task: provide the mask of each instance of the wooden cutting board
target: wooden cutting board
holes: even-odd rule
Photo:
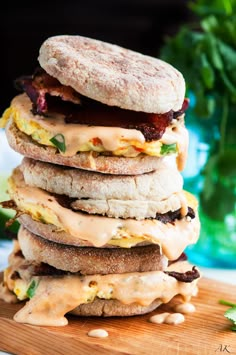
[[[236,333],[230,330],[231,322],[224,317],[224,312],[228,307],[218,303],[219,299],[225,299],[232,302],[236,302],[236,286],[233,286],[204,278],[199,281],[199,295],[191,300],[198,310],[194,313],[187,315],[184,323],[177,325],[159,325],[148,322],[150,316],[167,310],[165,306],[147,315],[123,318],[82,318],[69,316],[69,325],[62,327],[39,327],[17,323],[12,320],[14,314],[22,305],[18,304],[12,305],[0,301],[0,349],[19,355],[72,355],[83,354],[87,355],[100,354],[141,354],[156,355],[189,354],[194,355],[217,354],[236,354]],[[97,328],[104,328],[110,335],[106,338],[92,338],[87,335],[88,331]]]

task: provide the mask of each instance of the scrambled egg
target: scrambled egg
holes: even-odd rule
[[[125,136],[121,135],[114,138],[110,136],[110,131],[107,131],[105,139],[104,138],[106,127],[102,127],[103,135],[103,137],[99,137],[100,133],[96,136],[92,136],[83,130],[81,135],[79,129],[84,125],[68,124],[64,123],[63,115],[56,115],[52,117],[48,117],[34,116],[31,111],[31,101],[23,94],[14,98],[10,107],[6,109],[0,122],[0,128],[5,126],[8,120],[11,118],[19,130],[29,136],[38,143],[46,146],[57,147],[60,153],[65,156],[72,156],[79,152],[93,151],[99,153],[108,152],[116,156],[135,157],[142,153],[152,156],[160,156],[172,153],[176,153],[178,149],[178,145],[173,136],[173,144],[166,144],[160,140],[146,142],[142,134],[138,130],[139,138],[142,137],[142,139],[137,140],[137,131],[124,129],[122,132],[129,131],[129,135]],[[110,140],[109,145],[113,144],[114,149],[109,149],[104,142]],[[78,127],[77,139],[75,139],[75,131]],[[136,135],[130,135],[130,131],[136,131]],[[63,142],[57,141],[58,136],[63,139]],[[95,127],[95,132],[98,131],[100,127]],[[68,132],[69,125],[73,131]],[[88,125],[88,129],[92,128]]]
[[[9,282],[9,278],[6,282],[6,284],[9,290],[14,293],[19,301],[28,300],[26,299],[32,298],[37,291],[37,288],[40,282],[40,277],[35,277],[30,279],[30,281],[26,280],[23,278],[18,278]],[[93,302],[96,296],[101,299],[106,299],[108,300],[112,298],[113,289],[111,284],[107,284],[101,291],[99,288],[96,281],[92,281],[87,285],[83,286],[82,303],[86,303]],[[12,274],[14,270],[17,272],[17,268],[16,271],[10,267],[4,270],[4,274],[8,274],[10,269]]]
[[[19,300],[24,300],[28,298],[27,291],[30,285],[29,283],[24,280],[20,279],[16,279],[14,283],[14,286],[13,291]]]

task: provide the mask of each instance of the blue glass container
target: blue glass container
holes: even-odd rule
[[[220,111],[210,118],[198,118],[191,107],[186,114],[186,126],[189,131],[190,142],[187,166],[183,172],[184,182],[184,188],[192,193],[198,198],[201,227],[200,237],[196,245],[188,247],[186,251],[190,261],[196,264],[207,267],[236,268],[236,105],[227,112],[227,117],[223,117]]]

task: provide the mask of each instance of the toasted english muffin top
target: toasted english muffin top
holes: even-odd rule
[[[124,109],[154,113],[165,113],[171,110],[178,111],[182,106],[185,94],[185,81],[181,73],[171,65],[157,58],[149,56],[109,43],[98,40],[77,35],[58,35],[47,39],[41,45],[38,59],[41,66],[49,74],[56,78],[64,85],[70,86],[83,95],[108,105],[120,107]]]

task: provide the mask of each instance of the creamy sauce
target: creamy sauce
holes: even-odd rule
[[[159,324],[163,324],[163,323],[167,324],[171,324],[176,325],[184,322],[185,320],[185,318],[183,314],[179,313],[170,313],[166,312],[164,313],[158,314],[151,317],[149,320],[152,323]]]
[[[163,303],[167,303],[176,295],[181,295],[184,301],[188,302],[197,287],[197,279],[190,283],[179,282],[174,278],[161,271],[154,271],[152,272],[134,273],[107,275],[95,275],[87,276],[69,275],[61,277],[42,277],[34,278],[38,284],[35,294],[25,305],[24,307],[15,314],[14,320],[21,323],[26,323],[38,325],[60,326],[68,324],[68,320],[63,316],[74,309],[81,304],[91,302],[96,297],[104,299],[115,299],[126,305],[136,302],[143,306],[149,306],[154,300],[158,299]],[[175,263],[175,271],[180,272],[184,272],[191,269],[190,263],[184,261]]]
[[[153,316],[149,318],[149,321],[152,323],[159,324],[163,324],[165,320],[170,313],[166,312],[164,313],[158,314]]]
[[[174,308],[175,311],[178,312],[186,314],[195,312],[196,310],[195,306],[191,303],[187,302],[185,303],[181,303],[176,305]]]
[[[183,314],[179,313],[175,313],[168,315],[165,320],[166,325],[167,324],[171,324],[176,325],[181,323],[185,321],[185,318]]]
[[[178,192],[177,194],[180,201],[181,206],[180,213],[182,217],[186,216],[188,212],[188,201],[185,193],[184,195],[182,192]]]
[[[165,256],[170,260],[176,260],[179,256],[188,245],[196,242],[199,236],[200,224],[198,216],[195,210],[196,216],[190,224],[185,218],[179,220],[175,220],[174,224],[165,224],[155,219],[149,219],[141,220],[112,218],[93,215],[89,215],[73,211],[60,205],[53,196],[41,189],[25,185],[22,174],[19,170],[15,170],[12,180],[9,184],[9,193],[20,209],[30,213],[38,221],[40,212],[45,221],[55,225],[76,238],[89,241],[96,247],[100,247],[116,239],[135,237],[140,237],[155,244],[159,244]]]
[[[187,159],[188,153],[189,139],[189,135],[188,131],[184,125],[184,123],[178,123],[178,124],[166,128],[166,130],[161,139],[161,142],[165,144],[170,144],[177,143],[178,149],[178,154],[176,158],[177,166],[179,171],[181,171],[184,169]]]
[[[93,329],[88,332],[88,336],[92,337],[103,338],[108,337],[108,332],[106,330],[102,329]]]
[[[176,161],[177,161],[177,166],[179,171],[183,171],[185,167],[188,155],[188,151],[189,139],[188,131],[185,127],[181,127],[177,132],[178,132],[178,153]]]
[[[0,285],[0,299],[1,299],[6,302],[9,303],[15,303],[17,302],[17,298],[16,295],[11,292],[10,291],[7,286],[3,283],[1,284]]]

